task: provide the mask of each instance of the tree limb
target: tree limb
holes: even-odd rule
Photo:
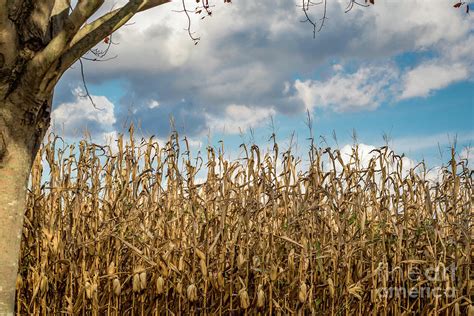
[[[51,11],[51,16],[58,15],[65,11],[68,11],[70,8],[70,0],[54,0],[54,6],[52,12]]]
[[[75,26],[71,31],[71,33],[75,34],[87,20],[89,18],[104,4],[104,0],[80,0],[76,6],[71,13],[69,17],[70,22]]]
[[[69,8],[70,8],[68,0],[55,0],[54,6],[51,15],[49,25],[50,39],[54,38],[61,30],[65,21],[69,14]]]
[[[90,24],[88,24],[81,28],[71,41],[69,48],[64,51],[61,56],[54,61],[41,78],[40,91],[47,93],[53,90],[56,83],[59,78],[68,68],[91,48],[116,29],[126,23],[136,12],[144,0],[132,0],[122,7],[106,14],[96,20]]]
[[[145,11],[150,9],[168,2],[170,2],[170,0],[165,1],[163,0],[147,0],[144,5],[140,7],[141,8],[137,11],[140,12]]]
[[[42,93],[47,94],[51,93],[57,81],[66,70],[89,50],[106,37],[122,26],[128,21],[138,12],[146,10],[168,2],[170,0],[130,0],[122,7],[106,14],[89,24],[85,24],[88,18],[94,14],[103,4],[105,0],[79,0],[77,4],[69,15],[65,15],[70,11],[69,0],[56,0],[51,10],[52,20],[56,17],[60,17],[58,21],[52,21],[54,28],[61,24],[60,29],[49,42],[45,48],[37,52],[33,58],[28,64],[26,72],[23,76],[22,80],[24,85],[33,85],[38,87],[37,93]],[[40,1],[54,1],[52,0],[37,0]]]
[[[104,2],[104,0],[80,0],[69,16],[65,20],[62,29],[48,44],[45,48],[34,57],[28,70],[31,71],[42,76],[61,55],[65,51],[71,40],[88,18],[97,11]]]
[[[104,15],[93,22],[84,26],[76,35],[72,40],[68,50],[63,55],[61,59],[61,71],[67,70],[72,64],[89,50],[106,37],[118,29],[126,23],[137,13],[160,5],[169,2],[169,0],[151,0],[147,1],[141,0],[132,0],[122,7]]]
[[[109,21],[115,16],[118,12],[123,10],[128,12],[132,8],[124,8],[132,2],[131,0],[127,5],[121,8],[112,11],[104,15],[91,23],[84,26],[74,37],[71,42],[69,46],[71,48],[75,45],[87,35],[98,28],[110,23]],[[145,0],[143,4],[138,8],[136,12],[141,12],[147,10],[165,3],[170,2],[170,0]],[[106,33],[103,37],[99,37],[97,41],[98,42],[104,38],[105,36],[109,35],[123,25],[122,23],[118,26],[114,27],[112,31],[108,33]]]

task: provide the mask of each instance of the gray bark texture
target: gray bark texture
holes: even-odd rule
[[[0,103],[2,110],[0,117],[0,238],[0,315],[13,315],[13,309],[15,298],[15,291],[16,277],[18,269],[18,255],[21,242],[27,183],[36,141],[39,145],[39,138],[32,135],[31,126],[20,126],[21,122],[13,122],[8,119],[9,114],[5,114],[5,107],[12,107]]]
[[[28,180],[32,163],[50,123],[52,97],[55,86],[62,75],[68,68],[98,43],[122,26],[137,13],[165,3],[169,0],[129,0],[124,6],[111,11],[92,21],[91,17],[104,4],[104,0],[79,0],[73,8],[68,0],[0,0],[0,316],[14,314],[15,290]]]

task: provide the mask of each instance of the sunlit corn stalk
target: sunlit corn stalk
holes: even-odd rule
[[[68,146],[58,136],[50,135],[33,165],[23,236],[20,270],[17,283],[17,314],[145,315],[178,314],[274,314],[353,315],[382,314],[397,315],[413,313],[466,315],[474,313],[472,302],[472,230],[472,171],[467,161],[458,159],[454,149],[448,165],[441,170],[439,181],[428,181],[429,172],[423,163],[408,172],[404,166],[404,159],[385,147],[375,150],[369,161],[363,161],[356,146],[347,158],[338,150],[310,147],[308,167],[301,168],[302,161],[289,150],[280,152],[274,136],[271,150],[264,152],[254,144],[242,144],[243,159],[225,160],[224,145],[207,148],[205,157],[194,156],[187,140],[181,140],[174,132],[166,143],[158,143],[154,138],[137,140],[131,127],[129,140],[120,135],[114,148],[84,141]],[[383,296],[382,290],[435,289],[453,295]]]

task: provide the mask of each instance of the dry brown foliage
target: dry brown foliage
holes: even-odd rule
[[[57,137],[51,136],[34,163],[24,227],[20,269],[17,285],[17,310],[19,314],[52,315],[66,314],[95,315],[253,314],[374,315],[407,315],[412,314],[473,315],[472,245],[472,173],[465,160],[453,159],[443,170],[439,183],[427,181],[423,165],[403,175],[402,159],[383,147],[365,167],[354,150],[350,163],[344,164],[339,151],[311,148],[309,154],[310,168],[298,172],[298,160],[287,151],[280,156],[276,143],[273,151],[265,154],[256,146],[244,147],[245,159],[232,161],[224,159],[223,148],[208,148],[204,167],[208,175],[205,183],[196,184],[195,177],[204,159],[192,158],[185,140],[180,143],[174,133],[164,147],[151,139],[141,141],[118,139],[118,151],[83,141],[77,146],[65,147]],[[50,174],[43,176],[42,155],[49,165]],[[402,290],[418,290],[418,295],[409,295]],[[50,177],[46,184],[41,181],[44,176]]]

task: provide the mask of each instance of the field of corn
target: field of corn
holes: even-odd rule
[[[173,134],[163,147],[152,139],[139,141],[118,137],[116,149],[83,141],[76,145],[65,146],[60,138],[51,135],[34,164],[25,219],[17,288],[16,308],[19,315],[213,315],[217,314],[308,315],[474,315],[473,296],[473,208],[472,171],[465,160],[459,160],[453,150],[452,158],[440,172],[439,182],[428,181],[423,163],[410,172],[403,172],[403,160],[385,147],[379,149],[369,163],[363,164],[355,149],[348,163],[344,162],[339,151],[312,147],[305,158],[310,166],[301,171],[300,160],[289,151],[279,152],[277,144],[266,154],[256,146],[241,146],[244,158],[231,161],[225,159],[224,148],[208,148],[203,157],[193,156],[186,141]],[[206,175],[204,181],[196,181],[203,170]]]

